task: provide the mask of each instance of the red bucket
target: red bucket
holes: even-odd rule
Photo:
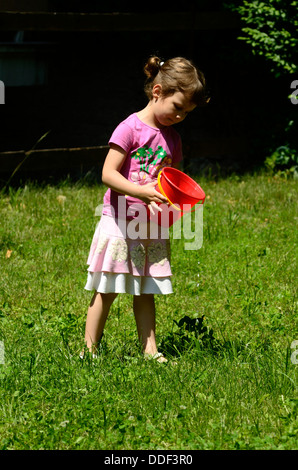
[[[183,216],[183,213],[191,211],[192,207],[199,203],[203,204],[205,200],[205,194],[201,187],[190,177],[181,171],[171,167],[165,167],[158,173],[158,183],[156,187],[156,190],[163,194],[167,198],[169,206],[170,206],[175,210],[167,215],[172,215],[167,221],[162,222],[163,218],[159,211],[157,224],[162,225],[171,226],[174,222]],[[188,204],[188,211],[185,210],[185,205]]]

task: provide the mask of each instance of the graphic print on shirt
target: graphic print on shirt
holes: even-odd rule
[[[172,161],[172,157],[168,155],[161,145],[157,149],[154,153],[152,148],[145,145],[144,147],[140,147],[137,151],[132,153],[130,157],[139,160],[140,170],[132,172],[131,178],[134,183],[141,184],[145,184],[149,182],[154,180],[157,176],[161,168],[165,166],[171,166]]]

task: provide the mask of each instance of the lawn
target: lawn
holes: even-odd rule
[[[160,349],[171,359],[167,365],[144,360],[138,345],[130,295],[117,296],[108,319],[98,359],[81,361],[78,356],[83,343],[84,328],[90,293],[85,291],[86,261],[93,232],[98,219],[94,214],[106,188],[100,186],[65,182],[55,186],[37,186],[28,183],[17,189],[10,188],[0,193],[0,272],[0,449],[96,449],[113,450],[282,449],[297,449],[297,385],[298,357],[293,341],[298,341],[296,283],[297,181],[261,174],[217,180],[198,180],[207,194],[204,209],[204,241],[201,250],[185,250],[185,240],[171,240],[174,295],[156,296],[157,314],[157,336]]]

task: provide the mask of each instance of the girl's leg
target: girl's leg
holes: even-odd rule
[[[139,339],[143,347],[143,352],[146,354],[153,355],[157,353],[157,348],[155,334],[155,328],[156,324],[155,319],[155,309],[154,294],[143,294],[139,296],[134,296],[134,313],[136,321]],[[160,357],[159,362],[167,361],[165,358]]]
[[[102,294],[104,293],[95,292],[91,301],[90,305],[88,309],[87,317],[85,329],[85,339],[86,345],[90,352],[94,352],[94,348],[95,348],[102,335],[103,331],[110,308],[113,302],[118,295],[114,293],[110,293]]]

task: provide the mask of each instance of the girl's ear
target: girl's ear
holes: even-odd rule
[[[157,99],[161,97],[162,93],[162,85],[160,84],[155,84],[152,90],[152,95],[154,99]]]

